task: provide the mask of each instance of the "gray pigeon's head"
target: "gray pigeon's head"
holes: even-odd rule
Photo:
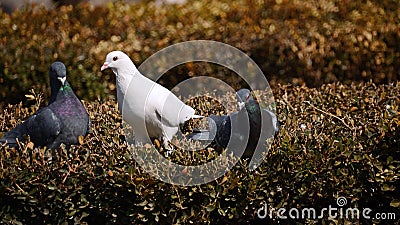
[[[49,70],[50,80],[51,94],[49,104],[55,101],[57,96],[57,94],[60,89],[60,87],[64,87],[68,82],[66,82],[66,68],[64,64],[61,62],[57,61],[53,63],[52,63]]]
[[[124,52],[120,51],[111,51],[106,57],[106,59],[104,63],[101,68],[101,72],[102,71],[106,69],[111,68],[116,75],[117,75],[119,70],[127,70],[133,65],[134,68],[136,68],[133,64],[131,60]]]
[[[239,110],[241,110],[245,107],[245,103],[249,101],[254,99],[252,95],[250,90],[248,89],[240,89],[240,90],[236,92],[237,99]]]
[[[66,80],[66,68],[64,64],[61,62],[57,61],[53,63],[52,63],[49,70],[50,78],[51,82],[54,83],[58,83],[57,81],[61,82],[61,85],[64,85]]]

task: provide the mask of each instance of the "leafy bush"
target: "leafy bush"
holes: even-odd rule
[[[376,83],[387,83],[399,79],[400,51],[399,52],[400,34],[399,2],[391,0],[378,1],[346,1],[342,0],[308,1],[273,0],[257,1],[242,0],[234,1],[206,1],[191,1],[186,4],[158,6],[153,2],[129,5],[118,3],[110,3],[105,7],[95,7],[84,4],[75,7],[63,6],[55,10],[28,7],[23,11],[17,11],[11,15],[0,12],[0,82],[1,86],[0,95],[3,101],[18,103],[32,86],[46,93],[48,67],[54,60],[61,60],[67,65],[71,82],[78,94],[88,100],[105,99],[115,91],[115,79],[111,72],[101,73],[99,68],[110,50],[121,49],[128,53],[138,66],[152,54],[165,47],[178,42],[203,39],[219,41],[235,46],[251,56],[262,69],[272,85],[289,83],[316,86],[328,82],[341,81],[345,83],[352,81],[367,81],[372,80]],[[164,84],[171,88],[179,77],[184,78],[194,69],[189,66],[175,71],[175,75],[165,78]],[[203,71],[218,77],[227,77],[223,72],[201,69],[193,75],[201,75]]]
[[[0,151],[0,216],[2,222],[20,224],[65,224],[69,223],[108,224],[159,224],[237,224],[279,222],[272,219],[261,221],[257,219],[257,210],[266,203],[275,208],[327,207],[335,204],[338,196],[347,197],[349,207],[369,207],[375,212],[394,212],[399,216],[400,156],[400,116],[399,111],[400,82],[389,85],[377,85],[369,83],[347,85],[339,83],[323,85],[319,88],[296,87],[289,85],[279,85],[274,91],[279,119],[282,123],[281,130],[275,139],[264,163],[252,173],[241,162],[222,177],[211,183],[189,187],[170,185],[154,179],[137,165],[123,139],[122,119],[116,109],[115,101],[85,103],[93,123],[93,130],[81,145],[74,146],[68,151],[64,150],[58,153],[60,159],[49,161],[49,151],[26,145],[20,151],[4,148]],[[9,130],[34,110],[20,105],[7,106],[0,116],[0,130]],[[281,220],[280,223],[288,224],[295,222],[312,224],[318,221],[300,220],[295,221]],[[196,108],[202,111],[211,108],[203,105],[207,103],[196,100]],[[184,160],[179,151],[171,156],[171,160]],[[372,220],[362,220],[349,222],[372,223]],[[327,223],[331,220],[326,215],[323,220]],[[336,220],[337,224],[346,220]]]
[[[399,2],[388,0],[378,2],[357,0],[295,1],[285,0],[247,1],[191,1],[183,5],[158,6],[153,2],[130,5],[110,2],[106,7],[94,7],[84,4],[75,7],[65,6],[49,11],[39,8],[28,8],[10,15],[0,11],[0,91],[2,110],[0,117],[0,131],[7,131],[35,111],[48,94],[36,99],[31,106],[6,104],[20,102],[30,89],[39,92],[47,93],[49,65],[56,60],[62,60],[68,67],[68,79],[79,96],[83,98],[93,122],[93,130],[82,144],[57,153],[58,159],[50,159],[49,150],[33,148],[30,142],[19,151],[3,148],[0,152],[0,217],[2,223],[29,224],[66,224],[70,223],[107,224],[155,223],[210,224],[232,224],[278,222],[257,220],[257,210],[266,203],[275,208],[327,207],[334,204],[338,196],[345,196],[352,207],[369,207],[375,211],[399,213],[399,176],[400,156],[399,110],[400,82],[390,83],[399,79],[400,52],[399,47],[400,31]],[[185,187],[170,185],[154,179],[138,166],[124,141],[121,117],[112,98],[115,90],[115,77],[110,71],[101,73],[100,68],[108,51],[122,48],[138,66],[152,54],[174,43],[199,39],[216,40],[235,46],[249,55],[263,70],[275,92],[278,114],[282,126],[265,161],[256,171],[249,172],[242,162],[216,181],[199,186]],[[169,88],[189,76],[211,75],[241,87],[244,83],[220,67],[198,63],[188,63],[172,70],[160,82]],[[191,101],[199,111],[213,110],[197,101]],[[178,151],[170,159],[183,162],[185,155]],[[281,221],[279,223],[318,223],[311,220]],[[212,150],[204,156],[216,154]],[[332,221],[325,217],[324,224]],[[372,223],[369,219],[360,223]]]

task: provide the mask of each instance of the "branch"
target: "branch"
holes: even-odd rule
[[[318,108],[313,105],[308,101],[304,101],[304,102],[309,104],[310,106],[316,110],[332,117],[335,118],[344,124],[348,129],[352,130],[355,128],[351,128],[342,118],[339,118],[339,117],[328,112],[322,110]]]

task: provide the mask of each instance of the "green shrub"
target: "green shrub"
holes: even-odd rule
[[[32,86],[47,94],[47,69],[54,60],[61,60],[67,65],[71,83],[79,96],[87,100],[105,99],[115,91],[115,77],[110,71],[101,74],[99,69],[109,51],[122,48],[138,66],[152,54],[165,47],[178,42],[202,39],[220,41],[241,49],[257,62],[273,86],[279,83],[306,84],[313,87],[328,82],[340,81],[346,83],[353,81],[367,81],[372,80],[376,83],[387,83],[399,79],[400,51],[399,52],[400,34],[399,2],[391,0],[378,1],[350,1],[338,0],[316,1],[267,0],[263,1],[207,1],[191,1],[182,5],[168,5],[160,7],[153,2],[128,5],[120,3],[110,3],[103,7],[94,7],[84,4],[75,7],[63,6],[57,9],[48,11],[44,9],[28,7],[23,11],[18,11],[10,15],[0,11],[0,86],[0,96],[2,101],[18,103]],[[177,70],[175,76],[167,76],[164,83],[171,87],[177,82],[178,77],[188,77],[189,67]],[[193,75],[210,75],[227,78],[223,72],[201,68]]]
[[[0,131],[7,131],[35,111],[40,102],[33,106],[4,104],[20,102],[32,88],[48,97],[48,67],[55,60],[62,60],[68,67],[68,78],[78,96],[82,97],[93,121],[93,131],[82,144],[59,153],[59,160],[50,161],[48,151],[27,145],[20,151],[2,148],[0,152],[0,218],[3,223],[46,224],[72,223],[107,224],[180,223],[234,224],[271,221],[257,221],[256,212],[265,202],[274,208],[311,207],[334,205],[337,196],[345,196],[352,207],[368,207],[381,212],[396,212],[399,219],[399,180],[400,126],[399,109],[400,83],[388,84],[399,79],[400,67],[398,1],[289,1],[213,1],[209,0],[159,7],[152,2],[130,5],[111,3],[104,7],[93,7],[83,4],[75,7],[65,6],[50,11],[30,8],[10,14],[0,13],[0,100],[3,109],[0,115]],[[115,79],[111,71],[99,72],[108,51],[119,49],[126,51],[137,65],[159,50],[174,43],[200,39],[221,41],[241,49],[257,62],[274,88],[279,118],[283,122],[281,131],[275,140],[264,163],[252,173],[240,164],[216,181],[195,187],[184,187],[169,185],[154,179],[137,165],[123,140],[122,120],[113,100],[107,100],[115,92]],[[238,86],[244,85],[237,78],[216,66],[194,63],[180,66],[172,70],[160,82],[170,88],[187,76],[211,75]],[[280,223],[314,223],[314,221],[283,221]],[[183,160],[183,156],[176,153],[172,159]],[[206,110],[206,106],[196,105],[199,110]],[[374,81],[356,85],[356,81]],[[330,85],[321,83],[341,81]],[[359,223],[372,223],[362,219]]]
[[[238,224],[279,222],[275,220],[261,221],[257,220],[257,210],[266,203],[275,208],[294,208],[336,206],[336,197],[341,196],[347,197],[349,207],[369,207],[375,212],[395,212],[399,216],[398,192],[400,172],[400,116],[399,111],[400,82],[389,85],[377,85],[369,83],[347,85],[339,83],[323,85],[319,88],[296,87],[289,85],[280,85],[273,91],[276,98],[278,116],[283,125],[263,164],[251,173],[240,163],[216,181],[203,185],[187,187],[171,185],[155,179],[140,168],[135,161],[123,140],[122,120],[113,101],[85,103],[93,123],[93,130],[81,145],[73,146],[69,151],[63,150],[58,160],[49,161],[49,151],[42,149],[30,149],[29,144],[20,151],[3,148],[0,152],[0,217],[3,223],[42,224],[82,223],[95,224],[177,224]],[[0,117],[0,130],[9,130],[34,110],[19,105],[6,106]],[[295,221],[281,220],[281,223],[317,223],[311,220],[299,220]],[[171,156],[171,160],[185,160],[178,152]],[[200,101],[196,101],[198,110],[208,110]],[[349,222],[369,223],[373,221],[360,219]],[[325,215],[324,223],[331,221]],[[333,220],[343,224],[346,220]]]

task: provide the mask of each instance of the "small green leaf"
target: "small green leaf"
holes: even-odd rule
[[[214,210],[215,208],[215,206],[213,205],[208,205],[206,208],[207,211],[210,212]]]
[[[394,199],[390,202],[390,206],[395,207],[400,207],[400,200],[398,199]]]

